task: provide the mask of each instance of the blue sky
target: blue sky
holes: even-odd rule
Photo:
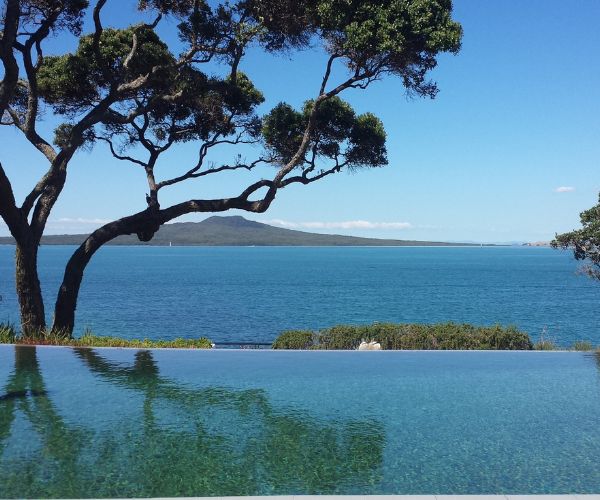
[[[339,174],[309,186],[293,186],[282,190],[266,214],[241,214],[253,219],[310,231],[390,238],[459,241],[539,241],[578,226],[580,211],[597,203],[600,181],[600,34],[600,1],[565,2],[560,0],[505,0],[501,2],[455,0],[455,18],[464,25],[463,49],[458,56],[443,55],[432,75],[442,89],[435,100],[407,99],[398,79],[389,78],[363,91],[352,91],[343,95],[359,112],[372,111],[382,119],[388,134],[389,165],[384,168],[350,174]],[[100,144],[90,152],[79,153],[70,165],[68,184],[48,224],[48,233],[87,232],[105,222],[145,208],[145,175],[133,166],[115,161]],[[317,49],[276,57],[252,50],[241,66],[266,96],[263,112],[283,100],[297,106],[315,95],[324,69],[324,55]],[[44,159],[21,139],[18,133],[2,126],[0,159],[13,183],[20,200],[47,168]],[[162,206],[186,199],[235,195],[256,176],[234,172],[200,179],[162,194]],[[196,160],[196,146],[189,144],[172,152],[158,171],[171,176]],[[125,2],[112,0],[104,24],[122,25],[133,19],[134,6],[124,7]],[[75,39],[63,37],[52,40],[47,53],[72,47]],[[231,161],[231,149],[212,155],[212,161]],[[49,134],[56,122],[49,116],[40,129]],[[196,214],[179,220],[200,220],[211,214]],[[164,36],[172,36],[172,26],[162,26]],[[257,173],[259,178],[273,173],[266,170]],[[249,160],[255,152],[247,149],[245,155]],[[5,226],[0,224],[0,234],[8,234]]]

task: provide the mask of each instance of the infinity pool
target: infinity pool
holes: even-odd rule
[[[341,352],[207,351],[41,348],[0,346],[0,497],[110,497],[262,495],[283,494],[373,494],[596,493],[600,491],[600,358],[592,354],[555,352]]]

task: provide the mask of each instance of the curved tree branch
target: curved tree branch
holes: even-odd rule
[[[23,233],[27,227],[26,220],[23,216],[21,211],[17,207],[11,185],[1,164],[0,165],[0,215],[7,225],[15,240],[19,241],[23,238]]]
[[[19,74],[19,67],[13,52],[13,47],[16,41],[20,15],[20,4],[19,0],[7,0],[3,25],[3,29],[0,40],[0,60],[2,61],[4,69],[4,75],[0,85],[0,118],[2,117],[15,93]]]

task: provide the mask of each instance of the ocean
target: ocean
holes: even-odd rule
[[[89,328],[99,335],[160,339],[208,337],[215,342],[270,342],[282,331],[288,329],[318,329],[341,323],[364,324],[375,322],[466,322],[478,325],[514,325],[528,332],[534,340],[544,337],[566,347],[578,339],[600,344],[600,284],[576,272],[578,266],[569,253],[545,248],[509,247],[121,247],[101,248],[88,267],[78,301],[76,335]],[[40,250],[40,273],[49,321],[65,264],[75,247],[43,246]],[[0,245],[0,321],[18,323],[18,310],[14,287],[14,247]]]

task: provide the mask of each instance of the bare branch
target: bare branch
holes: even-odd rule
[[[138,43],[137,35],[134,33],[132,37],[132,46],[130,51],[126,57],[123,64],[123,70],[127,70],[131,61],[135,55],[136,51],[137,51]]]
[[[132,157],[126,155],[122,155],[117,152],[112,141],[106,137],[102,136],[97,136],[96,134],[95,139],[103,141],[107,143],[111,152],[112,156],[119,160],[128,161],[132,163],[136,164],[145,168],[146,167],[146,163],[142,161]]]
[[[14,125],[20,130],[21,130],[32,145],[46,157],[51,163],[56,159],[57,153],[53,146],[41,137],[34,128],[30,130],[27,129],[27,125],[22,120],[18,113],[13,109],[9,107],[7,111],[12,120]]]
[[[101,59],[100,54],[100,40],[103,30],[100,17],[101,10],[104,6],[107,0],[98,0],[94,8],[93,13],[93,18],[95,29],[93,36],[93,46],[94,52],[99,61]]]
[[[197,178],[216,173],[224,171],[230,171],[243,169],[250,171],[258,165],[262,163],[268,164],[270,161],[266,159],[260,158],[248,164],[244,163],[229,165],[224,165],[201,171],[195,171],[195,168],[189,171],[185,174],[181,176],[167,180],[161,181],[157,186],[158,189],[178,183],[191,178]]]
[[[300,176],[296,176],[287,178],[281,183],[281,187],[287,186],[293,183],[300,183],[306,185],[319,180],[325,177],[335,173],[339,173],[346,163],[337,164],[333,167],[327,170],[322,170],[316,175],[309,178],[306,171]]]
[[[14,94],[18,82],[19,68],[13,52],[13,46],[16,40],[19,21],[20,8],[18,0],[7,0],[6,4],[2,35],[0,39],[0,58],[4,67],[4,75],[0,85],[0,117],[4,114]]]
[[[36,241],[40,240],[44,230],[48,217],[62,190],[66,179],[66,169],[72,153],[61,151],[52,163],[48,172],[32,192],[31,197],[35,196],[39,185],[39,196],[33,212],[30,226]]]
[[[162,13],[159,13],[153,22],[149,24],[146,24],[145,26],[151,29],[153,29],[157,27],[162,18]]]
[[[26,220],[22,215],[21,211],[17,208],[16,203],[10,182],[1,164],[0,165],[0,215],[7,225],[14,238],[18,241],[22,238],[22,234],[26,227],[27,227]]]
[[[327,83],[330,76],[333,63],[337,57],[340,57],[336,54],[334,54],[329,57],[327,64],[325,73],[322,82],[320,89],[319,94],[324,94]]]

